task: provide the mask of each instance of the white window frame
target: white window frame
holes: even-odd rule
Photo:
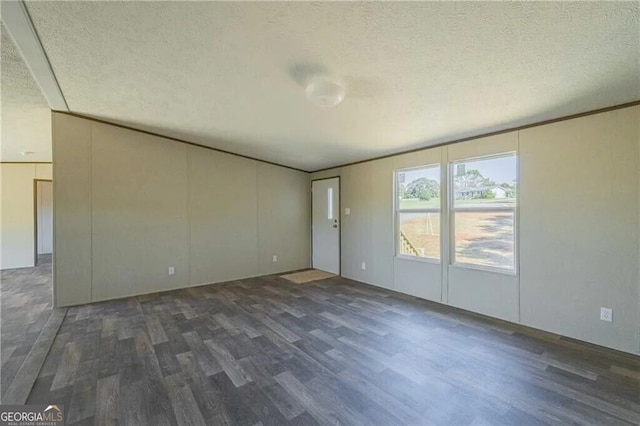
[[[396,257],[402,259],[421,262],[440,264],[442,257],[442,218],[441,207],[436,208],[418,209],[400,209],[399,188],[399,183],[398,175],[403,172],[412,171],[423,169],[438,168],[438,176],[442,176],[442,167],[440,162],[425,165],[396,169],[394,172],[394,212],[395,228],[394,232],[395,252]],[[415,256],[400,253],[401,246],[400,239],[400,213],[438,213],[440,216],[440,229],[438,229],[440,239],[439,250],[439,258]],[[440,190],[439,199],[442,200],[442,182],[439,182]]]
[[[519,267],[518,244],[518,232],[519,178],[518,155],[516,151],[509,151],[491,155],[465,158],[449,162],[448,167],[448,200],[449,226],[449,238],[450,244],[449,257],[451,266],[463,268],[493,272],[508,275],[517,275]],[[455,213],[460,212],[506,212],[504,211],[513,213],[513,268],[504,268],[456,261],[456,250]],[[455,193],[454,176],[457,165],[463,163],[502,158],[514,157],[516,164],[516,200],[513,207],[455,207]]]

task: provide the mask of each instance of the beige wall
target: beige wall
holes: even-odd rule
[[[92,231],[92,300],[102,300],[126,295],[141,294],[181,287],[189,284],[187,184],[187,145],[99,123],[91,123],[92,133],[91,213]],[[168,266],[175,266],[175,275],[168,276]]]
[[[309,187],[307,174],[275,166],[79,118],[53,113],[55,193],[55,275],[56,303],[61,306],[198,285],[309,267]],[[175,275],[168,275],[169,266],[175,267]],[[273,254],[278,256],[278,262],[271,261]]]
[[[258,163],[258,187],[258,275],[270,274],[285,270],[293,270],[310,267],[310,246],[311,224],[310,220],[311,196],[308,174],[280,167],[276,167],[263,163]],[[277,262],[273,262],[273,255],[277,256]]]
[[[0,269],[28,267],[34,266],[35,254],[34,179],[52,179],[52,164],[36,164],[32,163],[14,164],[0,164],[0,186],[1,196],[0,219],[0,238],[1,242],[0,257]]]
[[[258,231],[257,217],[258,201],[256,162],[200,148],[189,148],[189,174],[190,178],[189,193],[191,279],[193,283],[217,282],[258,275],[258,253],[256,246]]]
[[[91,122],[59,114],[53,113],[52,120],[54,174],[54,305],[61,306],[90,302],[92,298],[92,212],[91,208],[92,158]]]
[[[342,272],[345,277],[629,352],[640,353],[640,108],[638,106],[437,148],[312,174],[311,178],[341,176]],[[65,305],[309,267],[309,176],[299,172],[54,113],[54,181],[56,274],[57,304]],[[517,230],[519,237],[519,270],[516,276],[449,266],[449,243],[443,238],[441,265],[396,258],[394,254],[393,170],[505,151],[518,151],[520,178]],[[613,307],[613,323],[599,321],[599,306]],[[176,266],[176,276],[167,276],[167,266]],[[444,214],[440,224],[445,230],[449,223]]]
[[[520,131],[521,168],[520,227],[520,255],[521,321],[528,325],[631,352],[639,352],[640,314],[638,306],[639,283],[638,270],[639,230],[638,187],[638,126],[640,106]],[[613,308],[613,323],[603,322],[598,319],[600,306]]]
[[[628,108],[450,145],[311,174],[311,179],[341,175],[342,270],[345,277],[594,343],[633,353],[640,353],[640,153],[640,106]],[[449,161],[509,151],[518,151],[520,179],[517,221],[519,269],[516,275],[462,268],[448,264],[449,241],[443,237],[441,265],[394,257],[393,170],[441,162],[445,167]],[[613,323],[599,321],[600,306],[613,308]],[[443,235],[449,224],[444,214],[441,221]],[[446,166],[442,174],[443,191],[446,190]],[[344,208],[351,208],[351,214],[346,217]],[[369,265],[365,271],[360,266],[363,261]],[[446,197],[442,197],[443,211],[446,206]]]

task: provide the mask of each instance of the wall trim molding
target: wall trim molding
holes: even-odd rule
[[[52,112],[71,116],[117,127],[153,136],[159,137],[181,143],[243,158],[268,164],[310,174],[364,163],[392,157],[450,145],[502,134],[579,118],[640,105],[640,100],[630,102],[616,105],[560,117],[533,123],[463,138],[448,141],[432,145],[425,146],[376,157],[310,171],[245,155],[232,152],[221,149],[208,146],[174,137],[108,121],[72,112],[52,110]],[[46,162],[42,162],[42,164],[51,164]],[[12,162],[0,162],[1,163],[14,163]]]
[[[441,147],[473,140],[531,128],[555,123],[583,117],[631,107],[640,105],[640,100],[634,101],[570,115],[519,126],[476,135],[435,144],[411,149],[394,153],[357,161],[315,170],[309,173],[315,173],[355,165],[387,158],[416,152],[428,149]]]
[[[281,167],[305,173],[311,173],[311,172],[282,164],[249,156],[228,151],[221,149],[208,146],[186,140],[149,131],[113,122],[76,113],[64,111],[59,111],[53,110],[52,112],[66,115],[116,127],[165,139],[218,152],[243,158],[259,162]]]
[[[52,164],[52,162],[36,162],[30,161],[32,162],[26,161],[23,162],[19,161],[0,161],[0,164]]]

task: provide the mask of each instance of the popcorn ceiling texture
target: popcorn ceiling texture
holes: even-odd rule
[[[317,3],[266,2],[30,2],[26,3],[71,111],[76,112],[308,170],[312,170],[640,99],[640,4],[636,2],[548,2],[544,3],[434,2]],[[303,80],[309,71],[323,70],[347,84],[346,100],[335,108],[319,109],[305,99]]]
[[[51,117],[49,107],[11,38],[2,24],[0,54],[1,86],[0,96],[1,108],[0,118],[1,140],[0,161],[42,161],[46,162],[51,161]],[[25,156],[21,155],[21,151],[34,151],[35,155]]]

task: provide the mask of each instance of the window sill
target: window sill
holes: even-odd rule
[[[473,270],[485,272],[494,273],[502,275],[514,276],[514,277],[518,275],[516,270],[515,270],[485,266],[478,265],[466,263],[454,263],[448,266],[462,269]]]
[[[439,259],[427,258],[413,256],[401,255],[396,255],[395,258],[397,259],[416,262],[440,265],[441,263]]]

